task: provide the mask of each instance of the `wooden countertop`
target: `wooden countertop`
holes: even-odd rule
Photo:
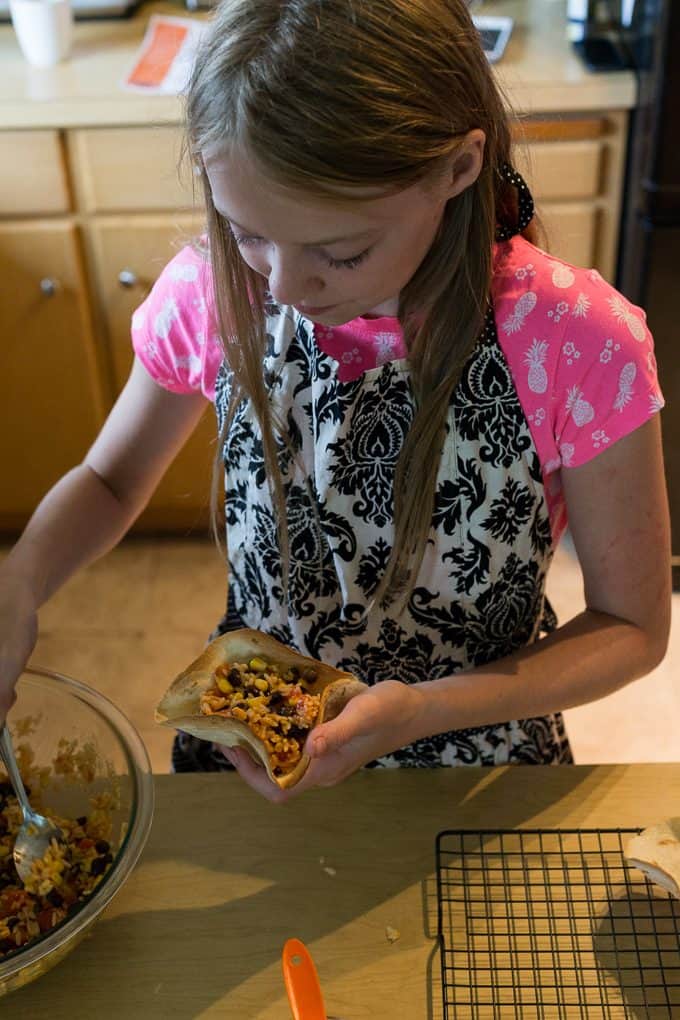
[[[0,26],[0,64],[2,80],[0,91],[0,129],[176,123],[181,119],[181,103],[176,97],[146,96],[121,90],[119,83],[131,65],[151,12],[188,16],[180,3],[145,3],[131,19],[76,22],[73,52],[69,60],[53,68],[32,68],[23,60],[11,25]],[[480,14],[506,14],[515,18],[515,26],[504,57],[494,68],[514,108],[521,113],[627,109],[635,104],[636,84],[633,72],[589,73],[566,40],[565,0],[490,0],[477,9]]]
[[[136,870],[92,930],[92,934],[51,972],[1,1002],[0,1008],[24,1020],[120,1020],[210,1020],[291,1020],[280,971],[280,951],[287,937],[299,937],[309,946],[318,967],[329,1015],[349,1020],[436,1020],[441,1017],[434,886],[436,833],[445,828],[636,827],[679,813],[680,765],[589,766],[360,772],[335,789],[314,791],[282,808],[269,805],[230,774],[156,777],[157,804],[152,836]],[[384,933],[388,925],[400,930],[400,939],[391,944]]]

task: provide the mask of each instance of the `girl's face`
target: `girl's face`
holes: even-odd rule
[[[267,279],[269,290],[276,303],[292,305],[302,313],[326,325],[339,325],[362,315],[397,315],[399,292],[412,277],[433,242],[447,201],[475,180],[481,167],[484,139],[482,131],[472,131],[464,144],[466,154],[457,158],[460,172],[425,189],[420,183],[388,197],[374,189],[345,191],[363,199],[353,204],[337,203],[278,186],[260,172],[254,162],[236,152],[204,157],[215,209],[227,222],[248,265]]]

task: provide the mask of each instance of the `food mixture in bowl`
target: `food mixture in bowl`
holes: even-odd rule
[[[13,852],[15,839],[23,820],[22,812],[7,776],[0,770],[0,960],[18,949],[26,946],[59,923],[79,906],[98,885],[113,863],[112,836],[112,813],[118,805],[115,791],[111,789],[90,795],[91,811],[75,819],[64,818],[42,805],[42,794],[53,775],[90,784],[94,780],[96,758],[93,746],[63,739],[59,742],[58,751],[51,768],[36,768],[29,744],[19,743],[16,748],[17,761],[33,807],[53,820],[62,830],[63,842],[58,844],[54,841],[43,859],[36,862],[27,883],[23,884],[14,867]],[[25,720],[19,730],[26,736],[30,731],[30,721]]]

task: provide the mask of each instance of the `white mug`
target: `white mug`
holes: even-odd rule
[[[56,64],[68,56],[71,48],[73,19],[71,0],[10,0],[10,14],[18,42],[26,60],[31,64],[38,67],[47,67]]]

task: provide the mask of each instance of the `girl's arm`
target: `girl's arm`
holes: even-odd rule
[[[173,394],[156,385],[140,362],[136,360],[127,383],[83,463],[63,476],[42,500],[15,546],[0,566],[0,722],[11,704],[13,686],[33,647],[36,636],[35,612],[75,571],[108,551],[121,539],[147,503],[164,472],[196,426],[207,404],[202,394]]]
[[[581,467],[563,470],[563,483],[570,528],[583,572],[586,610],[545,638],[494,663],[416,686],[422,696],[417,726],[420,735],[545,714],[598,699],[651,671],[665,655],[670,625],[670,527],[662,458],[660,425],[657,416]]]

